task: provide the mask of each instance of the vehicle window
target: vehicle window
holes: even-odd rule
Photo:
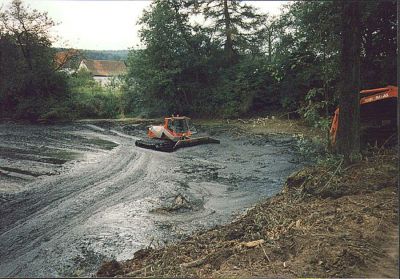
[[[197,131],[191,120],[187,119],[186,124],[188,128],[188,130],[194,134],[198,132]]]
[[[175,127],[175,132],[180,133],[186,132],[185,125],[185,124],[184,120],[178,120],[180,121],[175,121],[174,125]]]
[[[167,123],[167,128],[170,130],[174,130],[173,123],[173,122],[170,118]]]

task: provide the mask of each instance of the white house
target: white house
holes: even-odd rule
[[[126,74],[127,72],[127,67],[123,61],[105,60],[97,60],[83,59],[80,64],[78,70],[85,70],[91,73],[94,79],[99,82],[102,86],[109,84],[111,80],[111,78]]]

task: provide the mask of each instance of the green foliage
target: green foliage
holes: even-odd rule
[[[195,29],[188,24],[188,15],[183,12],[184,7],[180,1],[154,1],[149,11],[144,12],[141,22],[143,26],[140,33],[142,41],[147,47],[142,51],[131,51],[128,60],[129,72],[127,80],[127,89],[132,100],[136,100],[133,109],[144,108],[149,115],[156,114],[163,114],[176,112],[189,113],[196,96],[204,92],[200,87],[208,83],[211,76],[209,70],[216,71],[207,67],[209,59],[206,55],[209,46],[203,33],[199,32],[193,35]]]
[[[325,130],[329,129],[331,119],[326,117],[328,116],[322,117],[327,110],[328,103],[324,99],[324,90],[321,88],[313,88],[306,94],[305,99],[305,103],[300,109],[300,113],[306,122],[308,124],[316,128],[320,128]]]
[[[389,84],[393,85],[397,83],[397,20],[396,9],[397,1],[386,1],[369,1],[362,4],[362,46],[361,69],[361,88],[368,88],[384,86]]]
[[[21,1],[14,0],[6,10],[0,10],[0,116],[5,117],[11,117],[27,119],[34,121],[48,112],[51,107],[63,101],[66,91],[66,78],[64,74],[55,72],[53,66],[53,61],[54,53],[51,47],[51,38],[49,31],[54,25],[53,21],[49,19],[46,13],[41,13],[35,10],[31,10],[23,5]]]
[[[84,71],[81,71],[70,77],[69,82],[70,93],[69,95],[68,110],[70,113],[69,118],[113,118],[124,115],[124,107],[122,104],[122,92],[119,88],[119,85],[112,82],[108,86],[104,87],[94,80],[88,72]]]
[[[285,11],[272,25],[277,35],[274,39],[274,50],[272,62],[277,82],[275,87],[276,93],[280,95],[280,101],[283,107],[288,110],[300,110],[300,114],[311,125],[321,127],[327,127],[330,120],[327,116],[332,114],[338,103],[339,77],[340,69],[339,65],[341,33],[340,26],[341,12],[336,2],[332,1],[299,1],[287,6]],[[374,88],[395,83],[396,70],[393,66],[393,62],[397,59],[394,43],[396,40],[395,1],[367,1],[361,6],[362,22],[363,46],[361,74],[362,83],[361,88]]]
[[[129,98],[129,108],[139,114],[155,115],[175,113],[177,112],[185,114],[232,117],[245,113],[252,107],[254,98],[258,98],[258,102],[264,97],[268,82],[272,79],[265,61],[262,56],[245,55],[246,49],[244,43],[233,40],[234,49],[242,49],[237,54],[235,63],[226,63],[226,48],[222,49],[222,35],[213,36],[217,30],[213,27],[206,27],[194,26],[189,23],[190,3],[183,1],[171,1],[154,1],[149,10],[144,13],[141,19],[142,28],[140,33],[142,41],[147,47],[142,50],[132,50],[128,59],[129,73],[127,79],[126,91]],[[250,8],[242,6],[238,3],[229,2],[229,5],[234,5],[235,9],[232,13],[232,26],[240,26],[245,29],[251,29],[247,22],[239,22],[238,11],[246,12],[247,18],[253,15]],[[203,3],[205,16],[214,16],[216,26],[220,25],[215,12],[218,7],[211,8],[207,3]]]
[[[227,68],[221,73],[219,82],[216,86],[217,103],[219,106],[220,115],[224,117],[235,117],[246,114],[251,110],[258,111],[260,107],[276,102],[276,97],[269,94],[270,90],[269,86],[274,80],[270,73],[270,69],[263,57],[244,57],[237,63]]]
[[[338,104],[340,42],[341,34],[340,25],[341,11],[335,1],[298,1],[289,3],[279,17],[264,16],[242,1],[216,0],[212,1],[192,0],[154,0],[140,19],[140,37],[144,48],[140,50],[130,50],[127,58],[128,72],[122,83],[114,82],[108,87],[102,87],[87,73],[78,73],[68,77],[54,70],[53,59],[55,49],[51,48],[52,39],[49,33],[54,24],[45,13],[30,10],[18,0],[14,0],[8,9],[0,11],[0,116],[25,118],[33,120],[40,118],[53,119],[97,117],[116,117],[126,115],[157,116],[175,113],[207,117],[236,117],[251,114],[260,114],[277,107],[296,113],[310,125],[324,129],[329,128],[330,116]],[[395,1],[368,1],[361,5],[362,23],[362,39],[361,76],[362,88],[385,86],[396,82],[397,58]],[[94,59],[126,59],[127,52],[122,51],[86,51],[82,55]],[[207,19],[208,24],[200,25],[191,20],[194,15]]]
[[[255,8],[240,1],[236,0],[217,0],[213,1],[201,0],[195,2],[194,10],[198,13],[201,13],[205,18],[212,21],[213,35],[213,39],[217,45],[223,46],[224,50],[224,56],[225,62],[229,65],[236,62],[240,54],[254,53],[259,53],[258,36],[258,30],[260,26],[265,20],[263,16],[257,12]]]
[[[307,137],[301,134],[295,136],[296,142],[296,146],[297,152],[299,157],[304,160],[310,162],[315,162],[322,161],[329,156],[329,151],[327,148],[327,144],[326,139],[322,139],[318,137],[313,138]]]
[[[333,85],[338,81],[338,52],[339,46],[338,41],[339,31],[336,27],[339,23],[339,12],[335,3],[331,2],[295,2],[287,8],[284,14],[276,20],[275,27],[278,34],[275,45],[274,65],[277,69],[278,83],[276,87],[280,96],[282,106],[289,110],[296,110],[304,104],[308,105],[310,100],[305,100],[307,93],[314,89],[325,88],[326,102],[334,103],[333,94]],[[316,108],[309,112],[309,117],[318,112]]]
[[[68,77],[68,85],[67,86],[69,90],[64,99],[64,100],[49,108],[48,112],[42,115],[41,118],[48,121],[52,121],[71,120],[85,118],[110,118],[123,117],[125,109],[124,98],[120,83],[116,80],[112,80],[107,86],[101,86],[98,82],[94,80],[89,72],[85,71],[80,71]]]
[[[62,72],[57,72],[54,63],[55,49],[51,48],[52,39],[49,32],[54,25],[53,21],[44,13],[29,9],[18,0],[14,0],[8,8],[0,11],[0,117],[8,117],[26,119],[33,121],[40,119],[51,121],[80,118],[93,117],[109,118],[123,116],[125,108],[124,97],[117,80],[112,80],[109,86],[102,87],[93,79],[89,73],[79,73],[69,77]],[[124,55],[120,52],[85,52],[89,55]]]
[[[129,72],[125,89],[130,111],[137,114],[150,115],[170,114],[176,112],[211,116],[234,117],[251,113],[260,113],[278,105],[288,111],[297,111],[310,125],[325,129],[329,126],[330,116],[337,105],[339,77],[340,37],[340,9],[335,1],[300,1],[289,4],[282,15],[277,18],[259,14],[255,10],[239,1],[216,0],[212,1],[173,0],[163,1],[154,1],[141,19],[141,39],[145,46],[144,50],[131,50],[129,57]],[[368,2],[362,6],[364,43],[363,63],[367,66],[362,69],[363,88],[382,86],[384,81],[393,82],[395,76],[394,61],[396,61],[395,40],[395,11],[393,1],[382,1],[378,3]],[[190,24],[189,17],[194,14],[212,21],[207,27]]]

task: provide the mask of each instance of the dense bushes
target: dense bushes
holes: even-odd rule
[[[102,86],[92,78],[90,74],[86,72],[79,72],[70,77],[69,82],[70,93],[71,111],[76,118],[114,118],[123,115],[124,111],[124,107],[122,103],[122,93],[119,88],[119,85],[112,82],[106,86]]]
[[[129,109],[133,114],[156,115],[178,112],[199,116],[234,117],[251,114],[261,114],[273,108],[294,111],[312,125],[320,127],[327,127],[328,119],[337,105],[337,99],[339,87],[340,27],[341,10],[335,1],[301,1],[290,3],[279,17],[275,18],[261,15],[249,8],[238,8],[247,6],[237,1],[218,0],[214,1],[199,1],[197,6],[190,1],[154,1],[141,20],[141,39],[146,48],[140,51],[132,50],[129,59],[129,72],[127,82],[126,93],[131,102]],[[396,1],[370,2],[361,5],[363,43],[361,77],[363,89],[384,86],[396,83],[396,15]],[[192,15],[202,16],[208,19],[207,27],[193,24],[189,20]],[[224,6],[228,7],[227,12],[232,14],[228,19],[224,13]],[[245,15],[250,18],[240,17],[240,11],[246,11]]]
[[[68,92],[64,101],[53,107],[46,114],[42,115],[42,118],[48,120],[62,120],[86,118],[114,118],[124,116],[124,111],[123,96],[118,82],[112,82],[106,86],[101,86],[98,82],[94,80],[88,72],[83,71],[73,74],[68,77]]]

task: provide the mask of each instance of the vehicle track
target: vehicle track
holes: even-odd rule
[[[9,220],[16,223],[2,225],[0,238],[2,243],[12,243],[10,249],[1,249],[0,254],[1,259],[9,258],[12,254],[18,264],[22,262],[29,262],[33,259],[29,255],[32,249],[40,246],[42,239],[53,237],[64,231],[69,227],[73,227],[82,222],[93,212],[105,206],[111,206],[114,202],[119,202],[125,193],[126,187],[130,185],[128,182],[133,179],[139,180],[147,172],[142,171],[150,161],[150,155],[133,151],[131,143],[120,139],[121,144],[114,153],[111,160],[107,160],[107,163],[74,170],[59,177],[55,176],[36,182],[41,186],[34,189],[41,189],[35,193],[30,191],[24,195],[25,197],[16,204],[9,205],[16,209],[14,218]],[[13,264],[4,266],[4,260],[0,266],[0,270],[8,270],[7,276],[14,276],[19,274]],[[60,224],[60,220],[65,220]],[[30,198],[26,199],[27,194]]]
[[[231,220],[233,214],[278,191],[285,176],[298,166],[289,162],[294,154],[284,153],[273,155],[283,148],[264,144],[259,146],[250,145],[242,140],[234,141],[223,135],[222,144],[189,148],[171,154],[141,149],[134,146],[134,141],[140,134],[126,134],[117,127],[105,128],[94,125],[80,125],[69,131],[70,127],[55,127],[62,137],[53,136],[52,146],[78,150],[81,138],[95,138],[119,144],[112,150],[97,149],[88,143],[82,159],[74,161],[58,175],[40,177],[24,185],[25,190],[7,194],[7,200],[0,203],[0,277],[13,276],[88,276],[94,273],[103,260],[114,257],[119,260],[131,257],[135,251],[152,243],[172,241],[195,230],[212,226]],[[183,195],[191,205],[190,210],[181,210],[164,214],[155,212],[151,210],[172,205],[175,195]],[[265,160],[275,159],[267,173],[275,179],[259,173],[265,166]],[[27,131],[36,133],[44,128],[27,126]],[[14,140],[18,137],[11,132],[0,135],[6,138],[10,134]],[[23,146],[29,144],[25,136]],[[20,148],[18,141],[14,144]],[[68,135],[63,139],[62,134]]]

